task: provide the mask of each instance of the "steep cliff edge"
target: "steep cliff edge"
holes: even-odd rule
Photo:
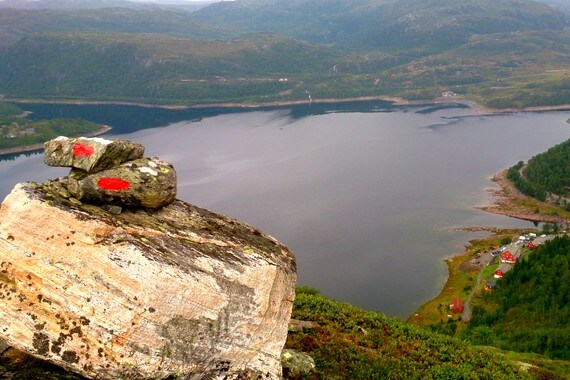
[[[66,187],[66,178],[39,184],[33,183],[19,184],[3,202],[0,211],[0,321],[0,338],[15,348],[91,378],[216,378],[279,378],[281,373],[280,356],[286,337],[293,299],[296,276],[295,258],[288,249],[271,237],[237,220],[208,211],[178,200],[160,209],[127,209],[117,214],[108,208],[81,202],[71,196]]]

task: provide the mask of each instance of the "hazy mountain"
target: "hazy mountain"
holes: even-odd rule
[[[178,0],[170,0],[147,2],[137,2],[125,0],[0,0],[0,8],[25,9],[90,9],[113,8],[147,9],[162,8],[167,8],[182,9],[188,11],[194,11],[216,2],[214,1],[206,1],[190,2]]]
[[[305,0],[239,0],[231,2],[215,3],[192,14],[194,20],[213,24],[222,29],[230,30],[235,33],[252,32],[269,32],[285,34],[315,42],[331,44],[347,49],[379,49],[398,50],[414,48],[429,50],[440,50],[466,43],[472,35],[533,30],[561,30],[568,25],[568,16],[542,3],[529,0]]]
[[[556,9],[560,10],[569,14],[570,14],[570,1],[568,0],[540,0],[540,1],[549,5]]]
[[[51,32],[78,32],[99,33],[108,32],[131,33],[152,33],[194,38],[208,38],[216,35],[213,31],[188,18],[188,13],[180,10],[164,9],[138,9],[116,8],[104,8],[100,9],[44,9],[40,10],[18,9],[0,9],[0,46],[7,45],[16,41],[23,36],[39,33]]]
[[[408,51],[412,49],[429,54],[460,46],[474,36],[502,33],[547,30],[561,30],[569,25],[569,16],[545,4],[530,0],[290,0],[242,0],[217,2],[191,13],[161,4],[140,3],[122,0],[37,0],[16,3],[46,7],[50,4],[68,9],[16,10],[0,8],[0,45],[13,42],[21,35],[39,32],[94,32],[155,33],[194,38],[236,38],[245,33],[263,33],[284,34],[295,38],[351,50]],[[4,0],[1,4],[14,4],[17,0]],[[90,6],[98,9],[70,9]]]

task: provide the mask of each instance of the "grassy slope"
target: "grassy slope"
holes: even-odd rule
[[[323,297],[308,289],[300,289],[295,302],[293,314],[294,318],[318,322],[318,327],[289,334],[286,347],[309,353],[315,360],[318,372],[311,378],[348,379],[529,379],[537,378],[564,379],[563,371],[567,368],[564,363],[543,363],[544,367],[536,367],[528,366],[523,369],[526,358],[512,354],[506,355],[488,347],[474,347],[465,342],[425,330],[397,320],[389,318],[380,313],[367,311]],[[540,365],[539,360],[534,360],[535,365]]]

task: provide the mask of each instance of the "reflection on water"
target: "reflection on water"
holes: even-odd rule
[[[156,156],[175,164],[179,178],[178,198],[246,221],[275,236],[295,251],[298,262],[299,282],[319,288],[326,295],[404,318],[440,290],[446,271],[441,259],[461,250],[470,234],[452,231],[452,227],[489,225],[504,226],[533,226],[527,222],[481,212],[471,208],[487,201],[484,189],[492,185],[488,178],[499,170],[532,156],[570,137],[570,126],[565,123],[569,113],[519,114],[497,117],[465,117],[469,111],[461,107],[445,108],[420,107],[390,108],[385,102],[365,104],[316,105],[253,111],[213,109],[174,111],[127,107],[93,106],[88,107],[66,106],[58,111],[57,106],[33,109],[36,117],[80,116],[114,126],[110,137],[122,137],[138,141],[147,147],[147,155]],[[44,167],[40,155],[0,162],[0,195],[4,196],[19,180],[36,180],[65,175],[68,170]]]

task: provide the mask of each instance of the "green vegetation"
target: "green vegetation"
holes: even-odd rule
[[[564,237],[554,239],[531,253],[526,260],[515,265],[498,284],[494,290],[479,297],[473,310],[473,317],[464,336],[477,344],[492,345],[508,350],[543,354],[549,357],[570,360],[570,286],[570,238]]]
[[[531,158],[526,166],[521,161],[507,171],[507,179],[513,183],[516,188],[524,194],[544,202],[548,202],[567,211],[570,211],[570,204],[566,197],[568,195],[570,187],[570,139],[544,152]],[[535,213],[541,212],[540,207],[536,206]]]
[[[100,129],[101,125],[79,119],[58,119],[38,121],[32,121],[28,119],[23,111],[17,107],[9,104],[0,103],[0,149],[7,149],[40,144],[46,141],[61,135],[70,136],[77,136],[90,134]]]
[[[543,187],[546,191],[561,195],[569,194],[567,188],[570,187],[570,140],[568,140],[551,148],[546,152],[535,156],[529,160],[528,164],[524,171],[525,176],[534,184]]]
[[[314,357],[318,373],[308,378],[351,379],[530,379],[537,378],[562,379],[563,375],[554,373],[559,368],[550,365],[549,369],[531,366],[527,369],[523,369],[522,358],[515,356],[508,357],[501,353],[490,348],[474,347],[463,341],[428,331],[388,317],[380,313],[362,310],[351,305],[331,300],[302,288],[298,293],[294,305],[293,318],[317,322],[319,326],[312,328],[306,328],[301,332],[290,332],[286,347],[305,352]]]
[[[537,199],[544,202],[546,199],[546,192],[544,189],[525,180],[520,173],[520,171],[524,164],[521,160],[518,164],[510,168],[507,173],[507,179],[511,181],[519,191],[520,191],[524,194]]]

